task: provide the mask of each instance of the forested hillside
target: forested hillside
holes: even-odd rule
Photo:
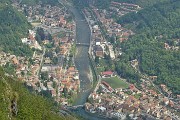
[[[21,38],[26,36],[29,28],[31,28],[30,24],[27,21],[24,15],[15,9],[14,9],[10,4],[4,3],[9,1],[5,1],[1,0],[0,7],[0,49],[8,53],[11,52],[9,53],[15,54],[20,56],[24,56],[24,55],[28,56],[32,55],[32,52],[28,46],[22,44],[21,39]]]
[[[168,0],[168,2],[164,2],[160,4],[156,4],[150,7],[145,8],[137,13],[131,13],[124,16],[120,18],[118,22],[124,26],[130,28],[135,31],[136,35],[132,36],[128,41],[124,42],[121,46],[124,53],[123,59],[118,63],[121,64],[126,61],[129,61],[137,58],[140,63],[139,66],[140,71],[149,75],[150,76],[154,75],[159,77],[155,83],[158,84],[166,84],[175,94],[180,94],[180,51],[178,48],[180,45],[180,0]],[[168,47],[164,45],[168,45]]]
[[[53,107],[51,102],[46,100],[42,97],[31,93],[19,82],[9,77],[5,76],[3,71],[1,67],[0,70],[0,120],[9,120],[10,118],[14,120],[58,120],[71,119],[69,118],[65,118],[59,115],[54,111],[58,111]]]

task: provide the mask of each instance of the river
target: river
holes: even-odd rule
[[[78,101],[74,104],[78,105],[83,104],[85,103],[88,96],[90,92],[91,84],[89,76],[90,76],[90,72],[89,59],[88,54],[89,46],[83,45],[77,45],[76,47],[75,64],[77,68],[79,71],[80,78],[81,82],[81,87],[80,85],[81,90],[80,95],[81,96],[77,97],[82,99],[78,99]],[[72,7],[70,7],[70,10],[73,14],[75,18],[76,24],[76,42],[83,44],[81,43],[89,44],[90,42],[90,30],[88,26],[88,25],[83,17],[76,8]]]
[[[78,98],[75,103],[75,105],[82,105],[86,102],[89,95],[92,89],[91,82],[90,76],[92,76],[90,70],[90,61],[88,55],[89,46],[85,45],[77,45],[76,49],[75,60],[75,64],[79,72],[79,76],[81,81],[80,86],[81,91],[80,92],[78,96]],[[83,43],[88,44],[90,43],[91,33],[90,29],[83,15],[82,15],[80,10],[70,4],[68,4],[62,0],[60,0],[60,2],[64,2],[64,4],[72,13],[74,17],[76,24],[76,42],[79,43]],[[78,108],[74,110],[71,110],[73,113],[85,119],[86,120],[104,120],[106,119],[93,114],[91,114],[87,112],[81,107]]]

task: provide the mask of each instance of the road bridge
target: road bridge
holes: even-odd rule
[[[80,107],[84,107],[84,105],[77,105],[73,106],[68,106],[65,108],[70,109],[76,109]]]
[[[90,46],[90,44],[88,43],[76,43],[76,45],[81,46]]]

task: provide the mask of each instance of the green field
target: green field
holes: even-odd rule
[[[128,88],[129,84],[128,86],[128,83],[125,82],[117,77],[114,77],[110,78],[103,78],[102,81],[104,81],[108,83],[111,87],[115,89],[118,88]]]

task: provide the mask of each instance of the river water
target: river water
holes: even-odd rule
[[[81,87],[80,85],[81,91],[78,101],[76,101],[76,105],[84,104],[85,103],[90,91],[91,86],[90,77],[89,79],[90,74],[90,70],[88,54],[89,46],[85,45],[77,45],[76,47],[75,64],[77,68],[79,71],[80,78],[81,82]],[[70,10],[73,14],[75,18],[76,24],[76,42],[79,43],[84,44],[82,43],[89,44],[90,42],[90,30],[87,23],[86,22],[84,18],[79,12],[76,8],[72,7],[70,7]]]
[[[90,66],[88,54],[89,46],[85,45],[77,45],[76,49],[75,60],[75,64],[79,72],[79,75],[81,82],[80,86],[81,90],[75,103],[75,105],[82,105],[86,102],[89,95],[92,89],[91,83],[91,79],[89,78],[92,78],[90,74]],[[87,22],[86,23],[84,16],[80,13],[82,12],[70,4],[64,3],[69,10],[71,11],[74,16],[76,23],[76,42],[78,43],[82,43],[89,44],[90,42],[91,32]],[[87,112],[81,107],[78,108],[70,111],[72,112],[78,116],[79,116],[85,119],[86,120],[106,120],[106,119],[93,114]],[[60,0],[60,2],[63,2],[63,0]]]

